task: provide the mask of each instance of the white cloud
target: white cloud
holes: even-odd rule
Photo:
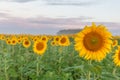
[[[35,0],[0,0],[3,1],[14,2],[25,3],[26,2],[37,1]]]
[[[71,6],[69,5],[76,6],[84,6],[93,5],[94,4],[95,6],[96,0],[44,0],[43,1],[47,3],[45,4],[52,5],[68,5]]]
[[[32,29],[37,28],[42,28],[40,29],[45,28],[58,28],[67,29],[72,28],[70,29],[78,28],[82,28],[86,25],[91,25],[91,22],[89,21],[87,21],[92,19],[94,18],[82,16],[77,18],[56,18],[44,17],[30,18],[14,17],[6,13],[0,13],[0,16],[2,16],[2,18],[6,18],[4,20],[0,20],[0,23],[4,25],[6,25],[6,23],[9,27],[9,24],[12,24],[13,26],[17,25],[18,27],[18,25],[24,28],[34,28]],[[106,26],[107,26],[108,29],[116,31],[114,30],[120,30],[120,23],[110,22],[96,22],[97,25],[102,24]]]

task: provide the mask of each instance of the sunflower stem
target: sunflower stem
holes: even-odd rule
[[[38,77],[39,77],[39,55],[37,55],[37,59],[36,63],[37,61],[36,66],[36,73],[37,77]],[[39,80],[37,79],[39,78],[36,79]]]
[[[6,80],[9,80],[7,72],[7,62],[6,55],[4,60],[5,62],[4,61],[5,67],[4,71],[5,69],[5,76]]]
[[[87,79],[88,80],[90,80],[91,73],[90,69],[88,72]],[[88,61],[88,64],[91,65],[91,61],[92,60]]]
[[[116,74],[117,67],[116,69],[116,66],[113,70],[113,76],[117,79],[115,80],[119,80],[119,78]]]
[[[14,51],[15,53],[14,49],[14,45],[12,45],[12,55],[14,58]]]
[[[37,76],[39,76],[39,65],[38,60],[39,62],[39,56],[37,56],[37,66],[36,64],[37,68],[37,72],[36,70]]]
[[[90,80],[90,78],[91,72],[89,70],[88,75],[88,79],[86,80]]]

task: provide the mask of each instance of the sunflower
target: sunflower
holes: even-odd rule
[[[55,45],[53,46],[58,46],[59,44],[60,36],[54,36],[52,40],[54,40],[50,43],[53,44]]]
[[[17,43],[17,38],[16,37],[12,37],[11,42],[12,45],[16,45]]]
[[[23,40],[28,40],[28,38],[29,37],[25,36],[24,35]]]
[[[56,41],[52,40],[54,41],[51,41],[51,45],[54,46],[56,46],[57,45]]]
[[[0,40],[5,40],[5,35],[0,35]]]
[[[26,48],[28,48],[31,44],[30,40],[23,40],[23,46]]]
[[[40,37],[35,36],[35,37],[31,39],[35,42],[40,39],[38,38]]]
[[[116,40],[114,40],[112,46],[113,47],[117,46],[118,45],[118,41]]]
[[[6,41],[11,40],[8,38],[6,38]]]
[[[24,39],[23,35],[21,35],[20,34],[19,39]]]
[[[112,36],[110,32],[107,32],[109,31],[105,28],[106,27],[102,25],[96,26],[93,22],[91,27],[87,26],[80,32],[76,34],[75,39],[75,51],[76,49],[79,53],[79,56],[82,57],[83,57],[88,60],[92,60],[101,61],[104,57],[105,59],[106,54],[109,53],[110,49],[111,50],[112,39],[111,41]]]
[[[17,41],[19,45],[22,41],[22,39],[18,38]]]
[[[66,46],[70,45],[70,42],[68,37],[64,35],[65,36],[61,36],[59,41],[59,45],[62,46]]]
[[[7,44],[11,44],[11,40],[8,38],[7,37],[6,42]]]
[[[35,41],[33,47],[33,51],[38,54],[41,55],[44,53],[47,48],[47,46],[46,42],[40,40],[36,40],[38,41]]]
[[[9,40],[8,39],[7,44],[11,44],[11,41]]]
[[[59,42],[60,38],[59,36],[55,36],[54,39],[56,42]]]
[[[47,42],[48,40],[47,36],[41,36],[41,40]]]
[[[116,66],[120,66],[120,45],[116,51],[115,50],[115,55],[112,57],[114,58],[113,62],[114,62]]]

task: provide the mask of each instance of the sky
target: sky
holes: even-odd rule
[[[119,35],[120,33],[120,4],[119,6],[120,0],[0,0],[0,33],[15,34],[19,34],[23,33],[28,34],[56,34],[59,30],[66,29],[81,29],[85,27],[83,26],[90,25],[91,25],[92,22],[95,22],[97,25],[102,24],[106,26],[110,32],[112,32],[113,35]]]

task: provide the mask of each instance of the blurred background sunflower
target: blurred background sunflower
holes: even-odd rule
[[[17,38],[16,37],[12,37],[11,40],[11,45],[16,45],[17,43]]]
[[[39,40],[37,41],[35,41],[33,47],[33,51],[38,54],[41,55],[44,53],[47,48],[47,46],[46,42]]]
[[[113,47],[114,47],[118,45],[118,40],[113,40],[112,48]]]
[[[30,40],[23,40],[23,46],[26,48],[30,47],[31,43]]]
[[[117,50],[116,50],[114,55],[113,58],[114,58],[113,62],[114,62],[116,66],[120,66],[120,45]]]
[[[69,38],[67,36],[63,35],[61,37],[60,35],[59,45],[62,46],[69,46],[70,44]]]

